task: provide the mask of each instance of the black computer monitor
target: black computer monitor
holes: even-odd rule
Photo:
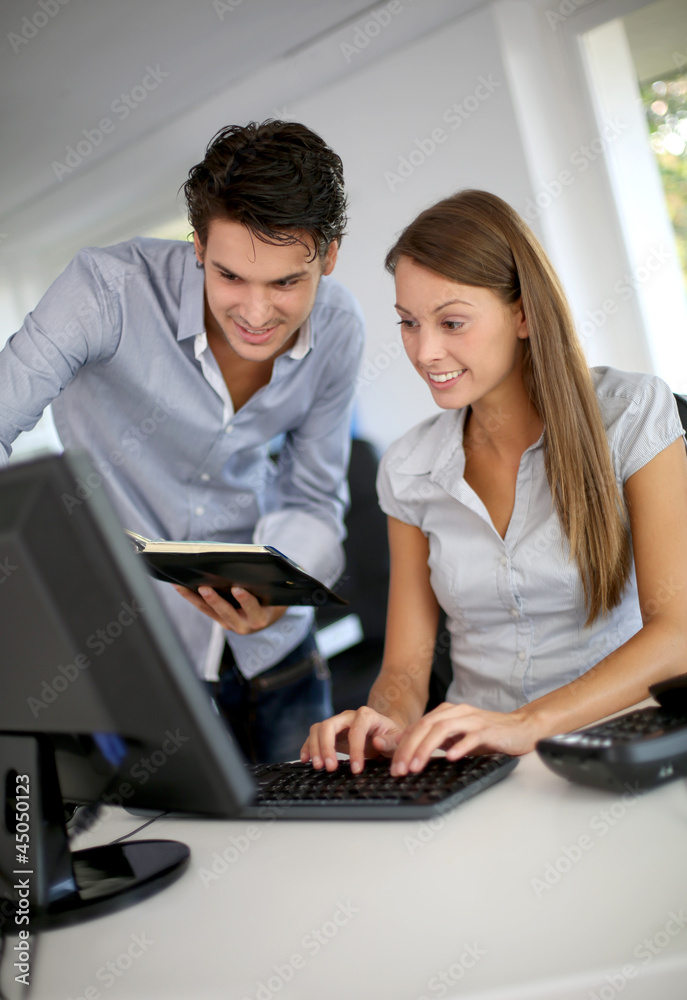
[[[138,842],[70,854],[65,829],[65,803],[107,802],[133,807],[234,818],[253,795],[254,785],[244,761],[188,659],[141,563],[108,501],[103,481],[84,453],[72,452],[13,465],[0,471],[0,778],[3,787],[4,823],[0,822],[0,876],[17,906],[16,917],[28,913],[34,929],[83,917],[153,890],[180,871],[188,857],[188,848],[171,842]],[[29,893],[17,891],[26,870]]]

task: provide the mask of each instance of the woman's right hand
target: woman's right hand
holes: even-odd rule
[[[300,756],[302,763],[311,760],[315,769],[325,767],[327,771],[335,771],[338,765],[336,751],[349,753],[351,772],[358,773],[363,770],[365,757],[392,756],[404,732],[395,721],[366,706],[354,711],[348,710],[313,725],[308,738],[302,747]]]

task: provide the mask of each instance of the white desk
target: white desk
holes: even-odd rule
[[[41,936],[32,966],[34,989],[10,994],[37,1000],[97,999],[116,1000],[244,1000],[414,1000],[444,996],[464,1000],[684,1000],[687,995],[687,785],[681,780],[626,802],[614,794],[585,789],[555,777],[532,753],[505,780],[434,823],[436,830],[417,822],[266,822],[256,840],[214,880],[204,885],[200,873],[250,825],[240,821],[160,820],[139,835],[183,840],[193,848],[191,866],[176,883],[150,899],[118,913]],[[140,825],[140,819],[119,812],[89,840],[108,841]],[[551,887],[546,886],[547,864],[565,871]],[[113,962],[118,974],[104,979],[107,962]],[[652,941],[653,956],[641,942]]]

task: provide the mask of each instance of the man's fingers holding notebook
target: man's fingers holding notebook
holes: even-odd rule
[[[276,622],[288,609],[284,606],[262,606],[256,597],[242,588],[232,587],[232,595],[239,604],[239,608],[234,607],[213,589],[208,587],[201,587],[197,594],[189,589],[174,585],[177,592],[201,611],[227,629],[241,635],[246,635],[260,630]]]

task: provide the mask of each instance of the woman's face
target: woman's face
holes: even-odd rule
[[[396,308],[399,315],[404,346],[410,360],[428,385],[437,404],[446,409],[458,408],[481,401],[496,401],[502,390],[515,382],[522,384],[521,363],[525,341],[528,335],[526,322],[520,304],[507,305],[490,289],[458,284],[420,266],[407,257],[400,257],[395,270]]]

